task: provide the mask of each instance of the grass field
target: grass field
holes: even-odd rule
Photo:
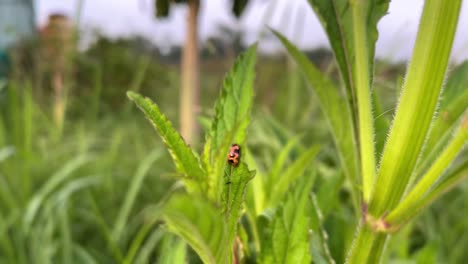
[[[169,227],[158,215],[172,194],[180,192],[183,188],[175,175],[176,169],[166,148],[151,126],[126,95],[127,90],[136,91],[153,99],[173,124],[178,127],[179,73],[178,64],[164,62],[126,44],[104,40],[85,53],[77,54],[73,61],[73,70],[66,80],[68,91],[66,116],[63,126],[56,126],[52,116],[53,93],[46,73],[36,74],[39,64],[17,63],[7,83],[2,84],[0,94],[0,263],[201,263],[197,253],[179,237],[168,231]],[[359,218],[353,204],[352,189],[356,187],[346,179],[325,118],[320,109],[317,96],[302,77],[298,68],[285,57],[271,58],[258,56],[257,60],[251,123],[247,131],[244,161],[258,172],[255,177],[270,177],[278,180],[264,190],[275,190],[288,177],[297,177],[293,174],[314,176],[311,208],[319,208],[309,245],[314,263],[344,263]],[[468,183],[466,179],[393,236],[384,257],[386,263],[464,263],[468,257]],[[406,65],[392,65],[379,61],[375,68],[374,91],[382,109],[375,108],[376,131],[377,157],[381,153],[389,124],[394,114]],[[273,206],[283,198],[267,192],[263,212],[257,212],[258,199],[255,184],[248,184],[246,196],[246,213],[241,219],[242,226],[239,237],[244,241],[244,259],[248,264],[258,260],[255,251],[258,241],[250,238],[265,235],[260,227],[274,215]],[[202,62],[200,120],[204,131],[208,131],[215,112],[213,107],[233,58],[224,59],[214,56]],[[457,84],[451,97],[458,97],[468,85],[466,63],[452,68],[450,79]],[[315,62],[336,84],[340,74],[330,56]],[[201,153],[204,136],[200,134],[200,141],[191,147]]]

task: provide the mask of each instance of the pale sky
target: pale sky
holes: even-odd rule
[[[154,15],[152,0],[35,0],[38,24],[43,25],[47,19],[48,14],[55,12],[62,12],[72,17],[80,17],[80,28],[88,33],[92,29],[98,28],[102,33],[111,37],[137,35],[142,35],[149,39],[162,48],[183,42],[184,36],[186,7],[182,5],[176,5],[171,10],[170,19],[154,19]],[[261,31],[265,29],[267,25],[280,31],[301,48],[329,47],[328,42],[319,22],[306,0],[251,0],[243,16],[238,20],[231,14],[229,0],[201,0],[202,5],[200,11],[199,30],[201,42],[216,34],[220,24],[226,25],[234,29],[247,33],[246,43],[251,43],[257,40]],[[408,59],[411,54],[416,36],[418,23],[424,0],[393,0],[390,4],[389,13],[378,23],[379,35],[376,50],[376,56],[393,61],[400,61]],[[461,12],[457,33],[452,51],[452,57],[458,62],[468,59],[468,5],[465,0]],[[260,42],[262,50],[269,52],[280,50],[282,46],[273,38],[267,38]],[[273,14],[266,17],[266,13]]]

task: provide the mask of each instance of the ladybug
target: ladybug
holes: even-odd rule
[[[235,167],[239,164],[240,154],[240,146],[237,144],[232,144],[230,148],[229,153],[227,159],[228,162]]]

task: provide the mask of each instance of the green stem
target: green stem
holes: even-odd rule
[[[374,132],[370,90],[370,84],[367,42],[365,18],[364,2],[359,0],[352,2],[353,14],[354,43],[355,51],[354,71],[355,79],[355,86],[357,91],[359,135],[362,175],[362,186],[364,202],[369,202],[372,187],[375,175],[375,167]]]
[[[418,202],[436,182],[443,172],[449,165],[464,146],[468,138],[468,128],[462,126],[452,140],[449,145],[438,159],[404,199],[385,219],[389,223],[398,222],[405,219],[414,211],[414,207]]]
[[[462,0],[445,1],[441,0],[429,0],[425,3],[414,51],[408,70],[394,121],[384,151],[379,172],[369,207],[370,213],[375,216],[379,216],[395,207],[400,200],[407,186],[410,176],[414,169],[429,128],[442,86],[457,25]]]
[[[358,229],[358,233],[354,240],[351,248],[348,254],[346,262],[348,264],[364,264],[368,263],[370,264],[379,263],[381,259],[384,249],[385,243],[389,235],[385,233],[375,232],[366,224],[362,224]]]

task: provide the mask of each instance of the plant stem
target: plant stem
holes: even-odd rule
[[[433,115],[443,83],[460,11],[461,0],[444,1],[440,0],[429,0],[425,3],[414,51],[408,70],[394,121],[384,149],[379,172],[369,207],[369,211],[372,215],[377,217],[396,207],[404,192],[414,169],[432,120]]]
[[[349,252],[347,257],[346,264],[352,264],[379,263],[383,253],[385,243],[389,235],[385,233],[374,232],[369,226],[365,224],[361,224],[358,228],[358,233],[353,242],[352,247]]]
[[[468,128],[464,128],[462,123],[461,129],[459,129],[449,145],[438,159],[434,163],[424,176],[421,179],[404,199],[386,218],[389,223],[398,222],[406,220],[408,215],[411,215],[417,204],[417,201],[421,199],[427,192],[433,184],[435,184],[442,173],[450,164],[463,147],[468,139]]]
[[[366,18],[363,1],[360,0],[352,2],[353,15],[354,43],[355,50],[354,73],[355,86],[357,91],[359,138],[362,178],[363,201],[368,203],[371,195],[371,189],[374,181],[375,173],[374,129],[373,124],[370,89],[370,75],[367,44],[366,27],[364,19]]]

